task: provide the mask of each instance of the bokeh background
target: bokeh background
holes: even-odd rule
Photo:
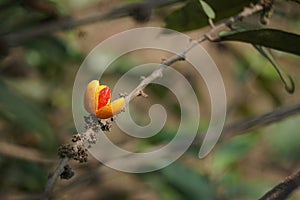
[[[76,133],[72,115],[72,91],[76,73],[85,57],[98,43],[115,34],[132,28],[152,26],[166,27],[181,31],[195,39],[210,30],[205,14],[201,13],[200,18],[194,9],[199,7],[189,5],[184,1],[152,1],[162,5],[152,9],[146,6],[139,7],[137,3],[145,1],[123,0],[23,0],[0,0],[0,7],[0,171],[0,199],[34,199],[39,197],[43,192],[48,175],[52,172],[59,161],[57,150],[60,144],[71,142],[72,135]],[[180,159],[171,165],[159,171],[142,174],[128,174],[119,172],[102,165],[90,155],[88,163],[69,162],[76,174],[71,180],[58,180],[54,192],[54,199],[170,199],[174,200],[185,199],[257,199],[279,182],[299,168],[300,160],[300,137],[299,130],[300,116],[295,115],[272,125],[254,130],[243,135],[227,138],[219,142],[205,159],[198,159],[198,152],[201,142],[197,140]],[[300,56],[273,50],[274,57],[281,67],[292,76],[296,87],[293,95],[285,91],[284,86],[272,65],[250,45],[233,42],[213,43],[207,42],[202,44],[216,63],[223,77],[227,95],[228,107],[226,124],[234,123],[272,111],[279,107],[298,104],[300,92],[299,88]],[[138,124],[144,125],[149,123],[148,107],[156,103],[162,104],[168,112],[168,124],[155,136],[142,141],[122,134],[115,126],[109,134],[112,141],[127,149],[145,149],[155,144],[162,145],[171,140],[175,133],[180,119],[180,114],[175,96],[165,88],[157,85],[150,85],[144,90],[150,97],[134,99],[131,103],[131,114]],[[143,50],[120,57],[101,79],[108,85],[113,85],[118,78],[132,67],[143,63],[154,62],[159,63],[171,55],[165,51]],[[300,34],[300,4],[277,0],[274,6],[274,11],[267,26]],[[184,62],[178,62],[172,66],[185,76],[190,82],[197,94],[202,117],[199,123],[199,133],[206,130],[210,117],[210,98],[202,78],[194,73],[193,68]],[[227,4],[218,1],[219,7],[215,8],[217,21],[236,14],[251,1],[232,0]],[[254,16],[242,22],[241,26],[260,27],[259,16]],[[31,32],[50,27],[49,33],[33,37],[23,30]],[[72,24],[75,20],[88,18],[95,15],[97,20],[88,20],[93,23]],[[73,19],[63,28],[57,28],[60,21]],[[300,191],[293,193],[290,199],[300,199]],[[105,18],[101,17],[112,10],[116,12]],[[14,36],[15,40],[6,41],[7,36]],[[110,57],[109,53],[101,57]],[[49,24],[56,24],[53,29]]]

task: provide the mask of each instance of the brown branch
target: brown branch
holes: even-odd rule
[[[150,75],[144,78],[143,79],[140,83],[129,95],[125,97],[125,104],[127,104],[134,98],[140,95],[140,93],[146,86],[152,82],[157,78],[162,77],[162,72],[166,67],[171,65],[176,62],[180,61],[185,60],[185,57],[186,53],[187,53],[197,45],[202,42],[206,40],[204,36],[202,38],[196,41],[196,40],[191,41],[188,47],[179,54],[173,56],[168,59],[163,61]]]
[[[59,176],[63,173],[64,169],[64,168],[68,163],[70,159],[66,157],[62,159],[58,165],[55,170],[53,174],[49,175],[49,177],[45,187],[44,195],[44,199],[48,199],[50,196],[54,186],[55,182]]]
[[[282,200],[287,198],[294,190],[300,186],[300,170],[296,173],[288,177],[283,181],[277,185],[269,191],[262,197],[258,200]]]
[[[12,33],[5,35],[1,38],[8,47],[12,47],[20,45],[23,43],[36,37],[59,31],[72,29],[80,26],[102,21],[114,19],[127,16],[131,16],[135,18],[135,20],[144,20],[140,18],[146,18],[151,16],[139,16],[146,12],[150,15],[152,13],[146,10],[150,10],[179,2],[183,1],[185,0],[149,0],[142,3],[134,3],[127,5],[121,6],[123,7],[112,9],[111,11],[104,13],[100,12],[96,14],[89,16],[76,19],[70,16],[62,17],[56,20],[33,27],[29,28],[25,30],[16,32],[17,33]]]
[[[45,164],[52,164],[56,161],[53,159],[46,159],[44,155],[39,152],[35,149],[27,147],[23,147],[18,145],[2,141],[0,143],[0,154],[6,156],[24,160],[26,160],[38,163]]]
[[[280,108],[268,113],[259,116],[254,118],[234,123],[225,127],[222,132],[222,137],[226,137],[225,138],[243,134],[248,132],[254,129],[261,127],[280,121],[289,117],[300,113],[300,104],[298,104],[293,106]]]
[[[244,7],[244,10],[236,16],[228,18],[226,21],[214,27],[209,32],[205,34],[205,37],[210,41],[214,42],[218,42],[220,39],[219,35],[220,31],[224,30],[231,27],[235,22],[243,20],[243,19],[253,15],[260,12],[264,10],[264,5],[261,3],[257,3],[259,4],[256,4],[251,7]]]

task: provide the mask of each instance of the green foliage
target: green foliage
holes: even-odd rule
[[[193,199],[197,200],[202,199],[212,199],[210,200],[216,199],[215,193],[213,189],[209,179],[207,177],[196,172],[190,168],[178,163],[173,163],[173,164],[161,170],[161,172],[160,172],[167,180],[171,184],[179,191],[183,193],[184,197],[187,199]]]
[[[173,29],[179,31],[188,31],[198,29],[208,25],[207,16],[206,12],[205,12],[203,7],[199,4],[199,0],[192,0],[187,2],[184,6],[175,11],[166,17],[165,21],[166,23],[166,28]],[[258,1],[244,0],[218,1],[217,0],[206,0],[207,4],[209,4],[211,8],[213,8],[216,15],[215,22],[219,21],[225,18],[235,15],[242,10],[244,6],[257,2]],[[209,12],[211,16],[213,16],[211,11]],[[206,6],[205,10],[208,10]]]
[[[286,74],[277,63],[274,59],[271,53],[266,52],[261,46],[255,45],[254,46],[261,54],[262,55],[270,62],[278,74],[280,78],[285,86],[286,91],[290,93],[293,93],[295,89],[295,85],[293,80],[290,75]]]
[[[236,41],[249,43],[251,44],[263,46],[282,51],[295,54],[300,56],[300,49],[298,45],[296,45],[300,43],[300,35],[284,31],[273,29],[261,29],[257,30],[251,30],[226,34],[221,36],[220,40],[223,41]]]
[[[271,70],[274,68],[270,62],[262,56],[261,56],[259,52],[252,49],[246,49],[243,51],[236,50],[235,48],[230,48],[230,52],[234,57],[234,74],[237,78],[240,84],[245,85],[251,76],[257,77],[255,81],[257,90],[261,90],[265,94],[273,101],[275,105],[282,105],[282,99],[276,87],[276,83],[279,79],[278,73],[274,70]],[[254,114],[251,108],[251,104],[245,104],[241,107],[246,108],[247,112],[243,114]],[[240,108],[239,108],[239,110],[245,110]]]
[[[56,37],[50,36],[43,36],[45,37],[41,37],[37,38],[25,43],[24,46],[26,49],[26,57],[29,64],[33,66],[36,66],[39,70],[43,74],[49,77],[50,76],[54,77],[57,76],[62,73],[64,63],[61,61],[63,60],[68,56],[69,56],[67,48],[63,41]]]
[[[208,199],[212,200],[217,199],[216,195],[211,182],[207,176],[201,174],[179,162],[175,162],[169,166],[157,172],[145,174],[145,178],[148,179],[149,177],[158,176],[161,178],[154,180],[151,178],[153,182],[160,182],[156,184],[162,185],[160,189],[164,188],[168,188],[168,191],[172,192],[173,191],[177,191],[174,195],[176,199],[187,199],[191,200]]]
[[[249,134],[250,135],[244,135],[236,137],[229,141],[225,142],[219,146],[214,157],[213,170],[214,171],[218,173],[222,173],[222,172],[226,171],[232,167],[252,148],[255,143],[256,139],[253,135]]]
[[[216,16],[214,11],[209,4],[208,4],[204,1],[203,0],[199,0],[199,1],[201,5],[203,10],[209,19],[214,19]]]
[[[1,187],[0,192],[5,192],[5,190],[11,190],[13,186],[15,188],[19,188],[24,191],[40,191],[43,189],[43,185],[45,184],[47,176],[45,176],[46,170],[40,165],[35,163],[23,161],[21,160],[13,160],[0,156],[0,168],[1,172],[2,172],[0,176],[1,178],[0,183]]]

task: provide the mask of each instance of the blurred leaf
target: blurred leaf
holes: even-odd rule
[[[201,5],[203,10],[208,17],[208,18],[213,19],[215,18],[215,13],[214,11],[209,4],[208,4],[204,1],[203,0],[199,0],[199,1]]]
[[[202,199],[209,199],[211,200],[216,199],[215,193],[208,177],[202,175],[196,172],[177,162],[176,162],[159,171],[162,175],[164,179],[165,179],[179,191],[183,193],[184,197],[184,199],[193,199],[197,200]]]
[[[160,197],[164,200],[180,200],[184,198],[181,196],[180,195],[176,189],[169,184],[168,183],[165,179],[163,179],[161,175],[157,173],[146,173],[142,175],[146,181],[147,184],[151,186],[154,190],[156,190]]]
[[[0,169],[2,173],[1,172],[0,178],[1,192],[8,189],[8,190],[15,187],[15,188],[19,188],[23,190],[40,192],[42,190],[47,179],[47,176],[45,176],[46,171],[45,170],[41,165],[27,161],[19,160],[12,159],[0,156],[3,160],[0,163]]]
[[[241,174],[237,168],[233,168],[218,176],[219,180],[218,184],[221,185],[225,193],[223,196],[227,197],[223,199],[237,199],[248,200],[257,199],[257,197],[264,193],[273,186],[271,184],[266,181],[261,179],[257,179],[256,177],[251,178],[247,177],[244,177],[242,173]]]
[[[244,52],[230,47],[230,51],[235,58],[235,73],[238,70],[240,82],[241,81],[247,82],[249,77],[253,75],[256,77],[256,81],[258,85],[258,88],[262,90],[262,92],[269,95],[273,101],[275,105],[282,105],[282,99],[279,94],[276,93],[277,89],[274,85],[274,82],[272,80],[278,81],[279,78],[277,72],[274,70],[268,70],[273,67],[270,62],[267,61],[264,57],[260,56],[258,52],[252,49],[248,49]],[[247,109],[241,109],[248,111],[243,114],[251,114],[249,113],[255,114],[251,111],[253,111],[248,104],[241,107],[246,108]]]
[[[296,116],[288,119],[280,123],[272,125],[266,129],[267,135],[266,140],[271,149],[275,154],[273,158],[274,158],[276,162],[280,162],[280,160],[283,162],[287,162],[291,164],[292,164],[293,161],[298,162],[299,162],[300,147],[299,143],[300,139],[299,129],[300,117]]]
[[[167,28],[173,29],[179,31],[187,31],[191,30],[198,29],[207,25],[208,25],[207,18],[205,12],[197,0],[189,1],[182,7],[170,14],[165,20]],[[206,0],[210,7],[214,8],[214,12],[217,14],[215,20],[216,22],[228,17],[235,15],[242,10],[244,6],[250,5],[251,1],[253,3],[257,2],[257,0],[232,0],[228,1],[210,0]]]
[[[230,168],[233,164],[243,157],[243,156],[253,145],[256,140],[254,136],[250,134],[248,134],[244,135],[238,136],[230,140],[225,142],[221,145],[218,148],[215,155],[214,160],[213,167],[213,171],[217,173],[223,173],[226,169]]]
[[[262,55],[270,62],[278,74],[283,83],[284,83],[286,91],[290,93],[294,93],[295,87],[294,81],[293,80],[290,75],[286,74],[280,67],[276,62],[271,54],[266,52],[262,47],[257,45],[253,45],[258,51]]]
[[[24,1],[15,0],[8,2],[0,3],[0,24],[1,28],[0,33],[6,33],[17,32],[44,23],[48,20],[50,20],[49,15],[49,13],[46,13],[40,12],[36,9],[29,8],[26,4],[28,5],[36,1]],[[43,0],[42,3],[45,4],[45,1]]]
[[[231,33],[227,35],[222,35],[220,39],[222,41],[237,41],[244,42],[267,47],[278,50],[299,55],[300,55],[300,49],[298,44],[300,44],[300,35],[292,33],[274,29],[260,29],[258,30],[252,30],[239,32],[235,33]]]
[[[45,117],[40,110],[37,109],[37,107],[30,104],[23,99],[18,96],[11,91],[0,80],[0,112],[2,116],[15,123],[20,125],[25,128],[32,131],[38,132],[43,138],[43,147],[52,147],[54,139],[52,131],[50,126]]]
[[[65,63],[67,57],[70,58],[67,48],[63,41],[62,42],[59,38],[52,36],[44,36],[30,41],[24,44],[26,49],[27,49],[26,54],[27,52],[27,59],[30,64],[34,66],[37,66],[42,71],[44,75],[53,76],[59,75],[62,71],[62,67]]]

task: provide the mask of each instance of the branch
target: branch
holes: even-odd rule
[[[163,61],[148,77],[144,78],[141,82],[129,95],[125,97],[125,105],[129,103],[135,97],[140,95],[142,90],[149,84],[155,80],[157,78],[162,77],[162,72],[166,67],[171,65],[176,62],[180,61],[185,60],[185,55],[192,49],[197,45],[202,42],[206,40],[206,39],[203,35],[202,38],[198,40],[192,40],[187,48],[180,53],[181,54],[175,55],[173,56],[168,59]]]
[[[2,141],[0,143],[0,154],[3,155],[10,157],[26,160],[43,164],[53,164],[55,160],[53,159],[45,159],[45,155],[42,154],[35,149],[27,147],[23,147],[18,145]]]
[[[219,35],[220,31],[224,30],[228,28],[232,28],[232,26],[235,22],[240,21],[244,20],[243,19],[253,15],[257,13],[261,12],[265,9],[265,5],[263,1],[264,0],[260,0],[262,1],[250,7],[244,7],[244,10],[236,16],[228,18],[226,21],[212,28],[211,31],[210,31],[204,35],[208,40],[214,42],[218,42],[220,39]]]
[[[226,21],[215,26],[207,33],[206,33],[199,38],[201,39],[196,40],[192,40],[189,45],[185,50],[183,50],[181,54],[177,55],[174,56],[166,60],[160,65],[156,69],[137,86],[125,99],[125,103],[128,104],[130,100],[139,95],[141,90],[142,90],[150,83],[155,79],[162,76],[162,71],[168,66],[178,61],[183,60],[185,59],[185,55],[198,44],[199,44],[207,40],[215,42],[219,40],[220,39],[219,35],[220,31],[224,30],[232,26],[235,22],[243,20],[245,18],[260,12],[264,10],[264,6],[261,2],[251,7],[245,7],[243,11],[237,15],[226,20]]]
[[[258,200],[282,200],[287,198],[296,188],[300,186],[300,170],[295,174],[293,175],[288,177],[283,181],[277,185],[269,191],[262,197]]]
[[[67,158],[63,158],[58,165],[55,170],[53,174],[51,175],[49,175],[49,177],[45,187],[44,196],[45,199],[47,199],[49,198],[54,186],[55,182],[59,176],[63,173],[64,169],[64,168],[68,163],[70,159],[66,157]]]
[[[299,104],[292,106],[288,107],[284,107],[265,114],[259,116],[254,118],[234,123],[235,124],[229,125],[224,128],[222,133],[224,137],[231,137],[242,134],[246,133],[254,129],[261,127],[280,121],[289,117],[300,113],[300,104]]]
[[[11,33],[7,35],[4,35],[1,39],[6,46],[11,47],[17,46],[23,43],[36,37],[63,30],[67,30],[81,26],[89,24],[106,20],[114,19],[127,16],[132,16],[135,20],[140,21],[144,21],[149,19],[152,9],[184,1],[184,0],[149,0],[142,3],[134,3],[117,8],[113,9],[108,12],[103,14],[102,12],[97,13],[97,14],[86,17],[75,19],[73,17],[69,16],[62,17],[56,20],[46,23],[21,31],[15,33]]]

